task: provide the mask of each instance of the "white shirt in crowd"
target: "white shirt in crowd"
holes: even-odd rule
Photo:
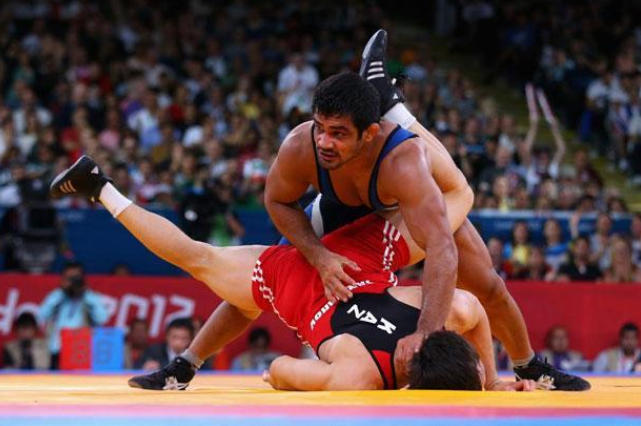
[[[302,112],[310,112],[314,89],[317,85],[319,81],[319,74],[313,66],[306,64],[300,67],[290,64],[281,70],[278,79],[278,92],[286,94],[282,107],[283,114],[287,115],[294,107],[298,107]]]

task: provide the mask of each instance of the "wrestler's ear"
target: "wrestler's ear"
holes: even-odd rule
[[[373,123],[365,129],[363,133],[363,137],[362,137],[365,142],[369,142],[373,140],[380,132],[380,125],[377,123]]]

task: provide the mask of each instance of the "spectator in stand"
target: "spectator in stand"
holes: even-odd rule
[[[270,350],[271,336],[268,330],[264,328],[258,327],[251,330],[248,337],[249,349],[235,357],[232,362],[232,370],[242,370],[263,371],[269,369],[270,364],[282,354]]]
[[[560,266],[555,281],[588,281],[593,282],[599,280],[602,275],[600,270],[590,261],[590,245],[587,237],[578,237],[573,240],[571,246],[569,260]]]
[[[543,231],[545,240],[545,258],[546,262],[552,269],[556,273],[561,264],[566,260],[566,255],[568,247],[568,243],[563,240],[561,227],[558,221],[554,218],[550,218],[545,222]]]
[[[612,71],[608,66],[607,61],[600,59],[595,66],[598,77],[589,84],[586,91],[586,108],[582,118],[581,129],[581,136],[583,140],[590,141],[596,148],[601,155],[605,155],[608,143],[608,132],[605,125],[605,120],[607,115],[611,86],[614,77]]]
[[[586,364],[581,353],[570,349],[569,340],[569,334],[566,328],[562,326],[555,326],[548,330],[545,341],[546,345],[545,349],[539,352],[538,356],[544,359],[558,369],[569,371],[586,368]]]
[[[633,215],[631,225],[631,246],[632,250],[633,262],[637,267],[641,267],[641,213],[637,213]]]
[[[128,332],[125,343],[124,355],[125,361],[123,366],[127,369],[132,369],[136,365],[143,354],[149,346],[149,338],[147,322],[143,319],[139,318],[135,318],[130,323],[128,327]]]
[[[119,263],[115,265],[111,271],[111,275],[119,277],[128,277],[132,275],[131,269],[130,268],[128,264],[124,263]]]
[[[135,369],[156,370],[168,364],[188,347],[194,336],[194,328],[191,318],[176,318],[170,322],[165,331],[165,338],[164,342],[149,346],[133,365]]]
[[[45,370],[50,368],[51,359],[48,346],[46,340],[38,337],[38,325],[35,317],[32,313],[24,312],[14,320],[13,328],[15,339],[6,342],[3,348],[3,367],[8,368],[27,370],[43,369]]]
[[[85,279],[83,266],[76,262],[70,262],[65,265],[62,272],[60,287],[47,295],[40,307],[39,315],[41,322],[46,324],[47,336],[51,358],[51,368],[55,370],[59,368],[61,341],[60,333],[62,329],[76,329],[86,327],[102,326],[108,319],[108,314],[103,296],[89,289]]]
[[[530,251],[527,265],[511,278],[519,280],[549,281],[554,277],[554,272],[546,262],[545,259],[544,248],[533,246]]]
[[[641,283],[641,268],[635,265],[632,260],[632,253],[630,243],[622,238],[618,237],[614,237],[612,242],[611,259],[611,264],[604,274],[604,282],[609,283]]]
[[[492,237],[487,244],[489,253],[494,267],[498,274],[504,279],[512,275],[512,266],[509,261],[504,258],[504,252],[503,243],[497,238]]]
[[[526,222],[519,221],[515,223],[512,232],[512,242],[505,244],[505,257],[511,262],[515,276],[518,275],[521,270],[527,267],[532,246],[529,241],[529,230]]]
[[[593,372],[600,373],[606,372],[611,373],[631,373],[635,364],[641,355],[641,350],[639,347],[639,328],[635,323],[629,322],[622,326],[619,332],[619,341],[618,346],[602,351],[593,362]]]
[[[545,180],[551,178],[555,180],[560,177],[560,169],[566,150],[566,144],[561,132],[558,121],[554,116],[548,104],[544,92],[528,84],[526,88],[526,96],[529,112],[529,129],[524,139],[518,144],[517,155],[522,169],[521,173],[526,181],[527,187],[530,192],[536,191]],[[555,153],[551,156],[548,149],[533,149],[537,138],[539,121],[539,114],[537,102],[541,107],[552,134],[555,146]]]
[[[611,238],[612,220],[607,213],[600,213],[597,217],[595,233],[590,238],[591,252],[592,250],[591,260],[603,271],[608,270],[611,264],[611,249],[612,243]]]
[[[311,111],[311,107],[313,92],[319,81],[319,76],[317,70],[311,65],[307,63],[305,58],[301,53],[297,52],[291,55],[288,65],[281,70],[278,77],[278,87],[279,103],[284,117],[295,107],[303,112],[307,112]]]
[[[580,149],[575,152],[573,165],[566,170],[566,176],[578,185],[585,185],[592,184],[596,185],[597,193],[603,186],[603,182],[601,178],[591,162],[590,162],[588,150]],[[595,194],[590,194],[586,191],[590,196]]]

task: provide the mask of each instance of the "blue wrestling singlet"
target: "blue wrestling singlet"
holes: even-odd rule
[[[368,190],[368,196],[371,208],[365,205],[357,206],[349,206],[340,201],[333,187],[329,171],[321,167],[318,161],[316,148],[314,145],[314,151],[320,194],[305,208],[305,212],[310,221],[317,236],[321,236],[356,220],[373,211],[377,211],[394,209],[398,205],[386,205],[381,202],[377,190],[377,184],[380,165],[384,158],[396,147],[405,141],[416,137],[416,135],[398,126],[388,135],[372,171],[370,178]],[[290,244],[286,239],[282,238],[279,244]],[[314,144],[313,125],[312,127],[312,144]]]

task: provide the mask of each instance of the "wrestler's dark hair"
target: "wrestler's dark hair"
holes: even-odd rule
[[[430,334],[421,347],[419,352],[415,354],[410,362],[409,375],[409,389],[456,390],[482,390],[482,384],[480,380],[478,369],[479,356],[465,339],[451,331],[440,331]]]
[[[318,85],[314,93],[312,112],[332,117],[341,116],[350,116],[359,133],[359,137],[366,128],[380,120],[380,99],[378,93],[372,84],[361,78],[357,73],[345,72],[328,77]]]

